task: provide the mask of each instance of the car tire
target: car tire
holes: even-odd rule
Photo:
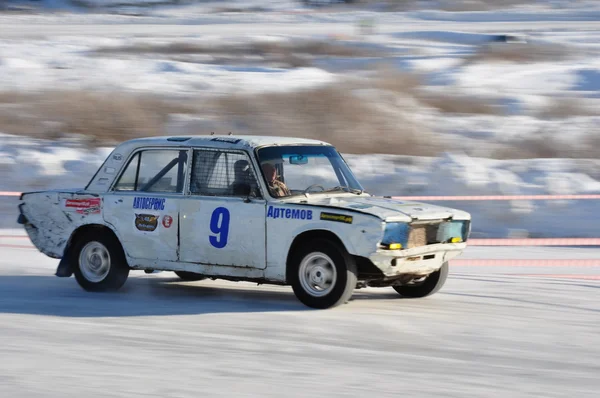
[[[119,241],[112,233],[100,232],[96,231],[87,231],[75,244],[72,251],[72,258],[74,263],[73,272],[78,283],[84,290],[95,292],[112,291],[117,290],[123,286],[127,279],[129,274],[129,267],[122,247]]]
[[[439,270],[431,274],[422,282],[416,285],[393,286],[394,290],[402,296],[412,298],[421,298],[429,296],[440,290],[446,282],[449,272],[449,267],[448,262],[445,262]]]
[[[197,281],[205,279],[205,277],[199,274],[197,274],[192,272],[182,271],[174,271],[177,276],[181,279],[185,281]]]
[[[288,271],[288,282],[291,286],[297,298],[308,307],[319,309],[325,309],[335,307],[348,301],[352,295],[357,283],[357,269],[355,261],[342,246],[330,240],[322,239],[316,239],[302,245],[291,256]]]

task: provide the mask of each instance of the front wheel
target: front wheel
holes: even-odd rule
[[[129,274],[129,269],[122,246],[116,237],[106,232],[89,231],[78,240],[73,249],[74,273],[76,279],[78,283],[84,290],[97,292],[104,291],[117,290],[123,286],[127,279]]]
[[[433,294],[440,290],[446,281],[449,273],[449,267],[448,262],[445,262],[439,270],[427,276],[424,281],[420,282],[414,285],[392,286],[401,296],[412,298],[422,298]]]
[[[338,244],[330,240],[318,239],[303,245],[292,254],[288,270],[289,281],[296,296],[306,306],[319,309],[331,308],[347,302],[351,297],[357,282],[357,274],[356,265],[352,257]]]

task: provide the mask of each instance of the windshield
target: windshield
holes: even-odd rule
[[[263,176],[269,188],[272,197],[284,197],[308,193],[322,193],[349,192],[361,194],[364,190],[352,174],[349,168],[335,148],[331,146],[304,145],[306,146],[280,146],[257,149],[257,157],[262,169]]]

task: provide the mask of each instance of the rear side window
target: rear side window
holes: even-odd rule
[[[194,151],[192,172],[190,184],[190,192],[193,194],[207,196],[225,196],[244,197],[249,196],[260,197],[260,193],[254,171],[248,155],[242,152],[203,149]]]
[[[187,167],[187,151],[183,150],[145,150],[136,154],[130,161],[114,188],[115,191],[157,192],[164,193],[182,193],[185,179],[185,175]]]

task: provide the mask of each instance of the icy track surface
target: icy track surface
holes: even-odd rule
[[[427,299],[415,300],[401,299],[390,289],[358,289],[350,303],[334,310],[314,311],[300,305],[289,288],[207,281],[180,283],[171,272],[152,275],[134,272],[122,291],[112,294],[89,294],[80,289],[73,278],[63,279],[52,276],[56,262],[32,250],[1,248],[0,257],[0,397],[193,397],[204,396],[302,397],[318,395],[325,397],[397,397],[405,391],[412,397],[598,397],[600,360],[598,281],[523,275],[531,270],[454,267],[443,291]],[[597,268],[582,271],[598,275]],[[544,269],[541,273],[554,273],[555,269]]]

